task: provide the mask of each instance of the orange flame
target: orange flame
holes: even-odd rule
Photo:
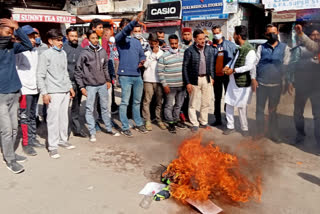
[[[261,177],[256,175],[254,183],[241,173],[238,158],[234,155],[222,152],[218,146],[214,146],[212,141],[206,146],[202,146],[201,143],[202,138],[199,134],[190,139],[185,140],[179,148],[179,157],[171,162],[165,171],[162,176],[170,177],[171,182],[170,187],[171,195],[175,198],[184,202],[188,199],[204,201],[208,199],[209,195],[219,193],[225,195],[235,202],[247,202],[251,199],[254,198],[260,201],[262,192],[261,189]]]

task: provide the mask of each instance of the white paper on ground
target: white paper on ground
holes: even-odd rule
[[[203,214],[217,214],[223,211],[221,208],[216,205],[210,200],[204,201],[205,202],[196,201],[189,199],[185,200],[190,204],[196,208]]]
[[[155,194],[159,192],[164,188],[167,186],[167,185],[159,183],[154,182],[151,182],[147,183],[144,187],[139,193],[140,194],[149,196],[153,196]]]

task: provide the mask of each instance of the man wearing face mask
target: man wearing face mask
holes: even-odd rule
[[[258,83],[256,91],[257,91],[256,98],[256,117],[258,136],[259,137],[264,135],[264,121],[265,123],[264,111],[267,100],[268,100],[268,110],[269,114],[268,121],[269,128],[268,129],[268,137],[272,140],[276,142],[280,141],[278,134],[277,107],[279,103],[281,95],[283,85],[284,75],[286,67],[289,63],[290,59],[290,48],[286,44],[282,43],[278,40],[278,30],[276,26],[270,24],[266,26],[266,31],[265,35],[268,40],[266,43],[259,46],[256,53],[257,57],[257,79],[256,77]]]
[[[40,33],[38,29],[37,28],[33,28],[34,30],[37,34],[35,34],[36,47],[35,48],[38,52],[39,55],[41,55],[44,51],[48,49],[48,45],[42,42]]]
[[[132,35],[133,37],[139,40],[141,44],[144,51],[144,52],[151,51],[150,45],[148,41],[144,38],[141,31],[142,31],[142,25],[138,24],[133,28]]]
[[[214,92],[214,96],[215,102],[214,100],[215,108],[214,112],[215,118],[215,122],[211,126],[218,126],[222,125],[221,112],[221,103],[223,88],[225,93],[226,93],[229,81],[229,76],[223,72],[223,68],[231,61],[237,50],[237,46],[233,43],[225,39],[222,35],[221,26],[219,25],[215,25],[212,27],[213,39],[213,48],[215,56],[214,55],[215,61],[215,77]]]
[[[21,29],[16,21],[11,20],[11,11],[7,9],[1,8],[0,11],[0,64],[5,66],[0,66],[0,126],[2,150],[3,158],[6,163],[8,169],[15,173],[19,173],[25,170],[18,162],[25,162],[27,158],[15,154],[14,145],[16,140],[18,129],[18,115],[17,115],[19,104],[20,90],[22,86],[16,69],[15,55],[22,52],[32,50],[33,46],[28,37]],[[21,43],[13,43],[14,35],[14,31],[20,39]]]
[[[78,44],[78,33],[76,29],[76,28],[71,27],[66,30],[66,34],[68,41],[64,43],[64,44],[63,48],[67,55],[68,65],[68,69],[69,77],[71,81],[73,89],[75,92],[75,96],[73,100],[72,99],[71,114],[71,123],[69,127],[73,133],[74,136],[77,136],[85,138],[87,135],[82,129],[81,124],[79,120],[80,114],[80,107],[82,95],[81,91],[75,80],[75,69],[76,63],[80,55],[80,52],[84,49],[79,45]]]
[[[212,86],[214,83],[214,56],[212,47],[205,44],[205,35],[203,31],[198,29],[193,32],[194,44],[185,51],[183,65],[183,73],[184,83],[190,96],[189,107],[189,119],[193,126],[191,130],[193,132],[197,132],[199,128],[208,128],[208,114],[210,101],[212,94]],[[201,96],[201,100],[200,115],[199,122],[197,117],[196,110],[199,96]]]
[[[182,29],[182,40],[183,40],[182,44],[182,48],[186,50],[188,48],[192,45],[192,28],[186,27]]]

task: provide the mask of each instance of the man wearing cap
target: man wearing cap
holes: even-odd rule
[[[24,171],[24,167],[17,162],[24,162],[27,158],[15,154],[14,147],[16,139],[18,127],[18,121],[17,114],[19,106],[19,102],[21,83],[16,68],[15,54],[30,50],[33,48],[28,36],[23,32],[16,21],[11,20],[11,11],[0,7],[0,66],[0,124],[1,140],[3,157],[8,169],[15,173],[19,173]],[[13,42],[14,37],[13,34],[14,30],[22,43],[17,43]]]
[[[192,28],[186,27],[182,29],[182,40],[183,40],[182,44],[182,48],[185,49],[186,49],[192,45]]]
[[[36,110],[38,102],[39,97],[39,93],[37,87],[36,73],[37,69],[38,61],[38,51],[34,48],[31,50],[27,51],[17,54],[16,55],[16,66],[17,70],[22,86],[21,90],[20,105],[20,120],[22,132],[22,142],[23,150],[27,155],[34,156],[38,154],[33,147],[44,147],[36,138]],[[26,25],[22,27],[23,32],[28,35],[30,41],[35,48],[36,44],[35,36],[37,33],[30,25]],[[20,40],[20,37],[17,38]]]

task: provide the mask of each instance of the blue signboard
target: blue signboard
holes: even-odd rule
[[[223,14],[223,0],[183,0],[182,3],[182,12],[183,20],[186,21],[196,20],[217,19],[224,19],[228,18],[228,14]]]

